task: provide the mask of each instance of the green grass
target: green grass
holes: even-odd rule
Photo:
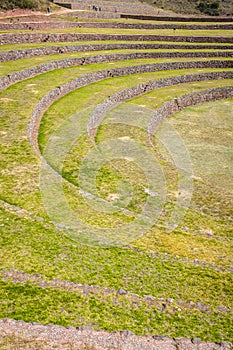
[[[174,32],[172,28],[170,29],[158,29],[154,30],[146,29],[140,29],[140,34],[144,35],[148,35],[183,36],[197,36],[220,37],[218,36],[227,37],[232,37],[232,30],[223,30],[219,29],[218,31],[208,30],[207,29],[203,30],[196,29],[195,31],[186,29],[178,29]],[[131,29],[109,28],[98,28],[98,34],[111,34],[138,35],[138,29]],[[65,28],[59,29],[59,33],[75,33],[96,34],[96,28]],[[58,29],[51,29],[49,30],[34,30],[33,33],[58,33]],[[21,33],[27,33],[27,30],[14,30],[14,34]],[[11,30],[1,30],[0,32],[1,34],[6,33],[11,33]]]
[[[107,40],[103,42],[99,41],[91,41],[85,42],[87,41],[69,42],[59,42],[33,43],[12,44],[8,44],[2,45],[0,47],[0,51],[16,50],[33,48],[40,47],[61,46],[84,45],[82,44],[102,44],[100,43],[109,44],[114,44],[129,43],[128,41],[123,41],[125,40],[119,41],[121,40],[117,41],[111,40],[113,41],[107,41]],[[130,43],[135,43],[140,44],[140,43],[153,44],[161,44],[161,40],[160,42],[154,41],[148,41],[150,42],[144,41],[143,42],[137,41],[130,41]],[[206,44],[207,43],[198,43],[198,45],[203,45],[203,49]],[[224,46],[227,44],[223,43],[218,43],[219,46]],[[182,45],[185,43],[179,42],[175,43],[178,45]],[[185,45],[193,45],[193,43],[186,42]],[[216,45],[216,43],[208,43],[208,45]],[[171,42],[167,42],[165,41],[162,43],[171,44]],[[231,45],[233,49],[233,44],[230,43],[226,45]]]
[[[8,154],[7,161],[5,168],[9,170],[4,173],[5,184],[3,188],[4,196],[5,200],[24,207],[29,210],[34,210],[44,216],[44,212],[40,198],[39,186],[37,177],[38,167],[32,152],[29,143],[25,140],[19,144],[15,132],[8,141],[14,138],[14,144],[4,144],[4,153]],[[53,105],[49,119],[46,114],[41,127],[40,140],[43,146],[51,133],[59,124],[62,120],[59,119],[59,115],[69,115],[78,110],[72,100],[79,99],[79,109],[87,107],[91,101],[94,103],[98,103],[102,100],[107,97],[109,92],[113,92],[141,82],[142,76],[136,75],[129,77],[121,77],[90,85],[70,94],[66,97]],[[24,103],[16,107],[18,112],[26,122],[25,113],[27,111],[28,119],[32,109],[32,102],[36,100],[40,90],[40,97],[45,93],[43,81],[49,75],[45,75],[33,79],[25,83],[21,83],[11,87],[3,93],[3,100],[8,108],[6,123],[9,123],[10,113],[15,113],[16,105],[10,101],[6,100],[9,93],[12,97],[12,90],[15,97],[17,96],[16,92],[21,85],[18,97],[23,100],[28,101],[28,105]],[[59,71],[55,71],[50,73],[53,79],[50,79],[51,85],[47,84],[46,89],[51,88],[57,84],[62,78]],[[158,73],[150,73],[144,75],[144,82],[153,77],[159,78],[163,77],[170,72],[160,72]],[[172,94],[167,94],[166,90],[160,89],[155,99],[162,102],[165,96],[170,99]],[[73,77],[73,69],[61,70],[63,72]],[[19,123],[18,139],[22,137],[22,130]],[[178,87],[183,94],[191,91],[184,88]],[[185,71],[175,71],[171,74],[185,74]],[[180,92],[173,87],[173,96]],[[110,80],[118,82],[113,86]],[[107,82],[108,92],[104,94]],[[15,117],[12,121],[16,128]],[[20,150],[15,155],[16,147]],[[26,139],[26,128],[23,128]],[[215,86],[216,82],[211,82],[212,86]],[[210,87],[210,83],[206,83],[206,87]],[[24,166],[19,166],[20,162],[24,163]],[[25,194],[18,198],[19,193]],[[92,215],[92,222],[96,219]],[[36,85],[30,85],[37,81]],[[26,97],[19,97],[23,94]],[[16,159],[20,154],[20,159]],[[95,91],[95,97],[92,96]],[[85,98],[90,96],[89,100]],[[14,164],[13,168],[10,164]],[[84,69],[89,69],[89,66]],[[29,94],[32,97],[28,98]],[[65,99],[68,102],[64,103]],[[53,116],[56,115],[56,120]],[[68,163],[68,170],[70,166]],[[21,179],[24,179],[23,183]]]
[[[3,62],[0,65],[0,77],[12,73],[39,65],[57,60],[62,60],[82,57],[103,55],[122,54],[132,53],[137,52],[134,50],[127,50],[116,50],[112,51],[108,50],[104,51],[95,51],[75,53],[62,54],[57,54],[46,56],[38,56],[30,58],[26,58],[19,60],[15,61]],[[173,62],[175,58],[149,58],[147,59],[143,58],[139,59],[122,61],[123,66],[127,64],[130,65],[147,64],[169,62]],[[174,49],[170,50],[163,50],[159,49],[155,50],[140,50],[141,53],[146,52],[165,52],[169,53],[178,51]],[[185,58],[177,57],[175,60],[189,61],[198,60],[205,60],[206,58],[197,57],[197,58],[191,57]],[[231,60],[231,57],[208,57],[209,60],[217,59],[218,60],[222,59],[227,60]],[[188,52],[196,52],[200,52],[200,50],[189,50]],[[214,52],[214,50],[203,50],[203,52]],[[179,50],[179,52],[187,52],[186,50]],[[229,52],[232,50],[223,50]],[[120,64],[120,62],[117,63]]]
[[[1,271],[12,268],[31,274],[41,274],[47,280],[58,278],[84,284],[101,286],[99,292],[86,294],[61,289],[43,288],[32,282],[15,284],[10,280],[0,279],[1,301],[0,319],[6,317],[40,322],[44,324],[54,323],[66,326],[92,325],[97,329],[115,330],[128,329],[138,334],[165,334],[172,337],[199,337],[204,340],[217,341],[232,341],[232,309],[224,313],[217,311],[216,306],[233,307],[232,292],[232,254],[230,210],[232,201],[230,160],[232,156],[231,131],[232,99],[208,103],[187,109],[170,118],[170,122],[184,141],[191,157],[195,177],[192,201],[181,224],[170,233],[165,230],[177,197],[178,185],[178,173],[172,158],[158,140],[149,145],[145,128],[110,123],[113,117],[135,107],[152,111],[171,99],[181,95],[209,88],[233,85],[231,80],[221,80],[179,85],[156,90],[122,104],[107,115],[96,136],[96,142],[100,144],[113,139],[131,137],[139,144],[149,148],[162,168],[166,180],[167,196],[163,209],[156,223],[149,228],[147,233],[126,246],[96,246],[85,244],[83,237],[73,239],[75,233],[67,227],[62,227],[54,223],[45,210],[39,184],[40,159],[33,150],[28,138],[28,125],[31,114],[36,104],[48,91],[77,77],[99,70],[156,62],[171,62],[175,59],[137,60],[80,66],[52,71],[13,85],[0,94],[0,106],[2,133],[2,173],[3,179],[1,209],[2,215],[1,232]],[[116,227],[120,230],[122,225],[131,222],[142,210],[147,197],[144,190],[147,183],[143,170],[128,160],[115,159],[103,165],[97,173],[96,184],[99,195],[107,201],[117,201],[117,194],[131,214],[119,211],[112,214],[99,212],[89,206],[77,190],[80,184],[77,175],[84,158],[94,147],[84,132],[67,154],[62,171],[64,179],[63,189],[70,206],[82,220],[94,227]],[[89,85],[70,93],[54,103],[43,116],[39,134],[39,145],[43,152],[50,137],[71,115],[87,110],[79,121],[86,125],[91,110],[109,96],[121,90],[150,80],[179,75],[213,71],[213,69],[190,69],[140,74],[108,79]],[[32,58],[1,64],[2,74],[7,74],[59,58],[84,56],[82,53]],[[139,294],[135,304],[130,297],[113,293],[107,296],[101,291],[101,287],[122,288],[129,292]],[[163,313],[156,305],[149,305],[142,295],[153,295],[158,303],[173,297],[174,301]],[[1,46],[1,50],[20,48],[66,45],[67,43],[39,43]],[[189,301],[209,306],[209,312],[189,307]],[[193,59],[176,59],[176,61],[193,61]],[[101,52],[92,52],[84,55],[97,55]]]
[[[47,7],[47,3],[48,4],[46,0],[38,0],[34,1],[30,0],[10,0],[12,1],[7,0],[3,0],[0,6],[1,9],[5,11],[7,10],[11,10],[16,8],[23,9],[28,9],[35,10],[46,11]],[[54,4],[51,4],[51,10],[53,10],[53,11],[59,8],[59,9],[62,8]]]
[[[230,316],[223,316],[213,312],[213,315],[203,315],[201,311],[194,310],[188,313],[185,311],[178,311],[159,313],[155,307],[150,307],[141,301],[135,305],[131,302],[121,297],[108,296],[104,298],[98,295],[91,295],[87,297],[75,293],[49,289],[44,289],[28,284],[24,286],[10,283],[1,283],[1,287],[2,293],[7,293],[8,304],[4,305],[12,310],[9,314],[11,318],[28,320],[34,319],[44,324],[54,323],[66,326],[70,325],[75,326],[79,326],[84,324],[91,325],[98,329],[102,329],[110,331],[117,330],[128,329],[139,335],[145,328],[147,334],[167,334],[174,337],[189,336],[187,332],[187,325],[192,323],[192,336],[199,336],[203,339],[207,340],[210,336],[216,341],[222,340],[222,337],[230,338],[230,333],[228,329],[228,322],[230,322]],[[37,307],[35,307],[35,299],[37,299]],[[208,326],[208,334],[204,331]],[[21,300],[17,299],[20,293]]]
[[[151,4],[160,9],[168,10],[177,13],[182,13],[187,15],[194,14],[199,15],[199,16],[204,14],[197,8],[197,2],[193,0],[176,1],[174,0],[170,1],[164,0],[147,0],[148,3]],[[219,5],[218,15],[224,16],[227,15],[232,15],[232,4],[230,0],[223,1],[221,0],[217,2],[220,6]],[[214,1],[212,1],[207,3],[207,7],[214,3]]]
[[[195,302],[202,300],[205,305],[209,303],[214,307],[222,304],[229,307],[233,301],[230,293],[232,278],[232,274],[227,272],[222,273],[211,268],[198,267],[189,263],[185,264],[178,260],[174,260],[172,256],[161,255],[155,256],[135,250],[123,248],[97,248],[85,246],[71,240],[61,232],[57,231],[55,227],[48,226],[47,220],[42,221],[33,219],[26,219],[2,210],[2,216],[5,220],[4,229],[5,233],[1,236],[4,258],[2,268],[8,268],[12,267],[18,270],[23,270],[28,273],[39,273],[49,278],[59,278],[94,285],[110,287],[116,289],[123,288],[132,293],[136,293],[140,295],[151,294],[158,298],[166,298],[170,297],[176,300],[191,300]]]
[[[8,282],[1,282],[1,298],[3,302],[0,316],[29,321],[33,320],[44,324],[53,323],[78,326],[83,324],[92,325],[97,329],[118,330],[127,328],[138,334],[166,334],[170,336],[190,336],[200,337],[205,340],[218,341],[224,339],[231,340],[230,328],[231,320],[231,314],[224,314],[218,313],[213,309],[219,305],[232,306],[231,294],[232,274],[219,272],[209,268],[197,267],[177,261],[170,257],[161,255],[153,257],[148,254],[121,248],[97,249],[81,245],[69,239],[54,228],[48,228],[47,222],[25,219],[3,211],[4,224],[5,226],[1,244],[4,261],[3,267],[7,268],[11,267],[31,273],[39,273],[50,278],[60,278],[68,280],[114,288],[123,288],[132,293],[142,294],[151,294],[158,298],[173,298],[177,300],[199,302],[211,305],[211,313],[206,314],[196,309],[191,310],[180,307],[175,303],[164,312],[159,312],[156,307],[149,307],[143,299],[139,300],[136,304],[132,304],[131,300],[122,296],[109,295],[104,297],[101,293],[90,294],[86,296],[79,293],[64,291],[51,288],[44,289],[30,283],[25,285]]]
[[[186,70],[178,70],[139,74],[132,75],[128,77],[116,77],[112,79],[108,79],[101,82],[94,83],[70,93],[65,97],[54,103],[52,107],[45,113],[41,123],[39,139],[42,150],[43,149],[48,140],[49,136],[53,130],[56,130],[60,123],[64,120],[64,116],[70,117],[69,116],[90,106],[91,102],[93,105],[100,103],[104,98],[108,97],[109,93],[114,93],[128,87],[132,86],[151,80],[180,75],[190,74],[204,72],[213,71],[208,69],[190,69]],[[177,86],[169,88],[169,96],[166,89],[161,89],[157,92],[152,92],[134,99],[134,102],[140,105],[150,108],[155,108],[164,102],[178,95],[177,91],[178,87]],[[112,67],[123,67],[129,63],[124,61],[115,63],[93,65],[82,67],[83,74],[87,74],[91,69]],[[216,82],[205,82],[206,89],[209,86],[216,86]],[[190,91],[188,85],[182,90],[182,93],[189,93]],[[198,83],[193,83],[194,88],[200,86]],[[78,99],[78,106],[72,102]],[[221,69],[215,69],[214,71],[221,71]],[[182,84],[178,89],[182,89]],[[54,75],[51,71],[49,74]],[[223,81],[223,85],[225,85],[225,81]],[[107,92],[105,91],[107,86]],[[112,82],[117,82],[113,84]]]
[[[221,225],[221,231],[219,232],[219,222],[213,218],[202,219],[204,225],[212,223],[216,225],[211,230],[196,227],[189,223],[188,228],[188,232],[184,232],[181,228],[168,235],[164,234],[164,227],[155,227],[150,230],[149,239],[143,237],[136,245],[181,256],[217,264],[222,266],[231,267],[233,262],[231,258],[232,245],[228,239],[224,242],[215,237],[211,238],[207,234],[228,236],[230,232],[231,223],[227,221]],[[116,184],[119,180],[119,175],[113,167],[114,164],[119,171],[120,168],[120,175],[123,171],[127,179],[131,179],[135,169],[122,167],[116,162],[112,162],[105,170],[105,173],[101,168],[97,178],[97,186],[102,197],[106,199],[116,192]],[[81,139],[68,155],[63,166],[63,177],[78,187],[77,177],[83,157],[85,153],[83,148],[85,139]],[[193,92],[202,88],[209,88],[216,85],[216,82],[202,82],[201,85],[196,83],[190,84],[184,84],[176,88],[169,88],[163,89],[147,94],[148,99],[142,101],[151,101],[148,98],[153,96],[155,102],[154,107],[159,106],[159,99],[165,101],[182,94]],[[219,219],[230,218],[230,214],[231,208],[230,204],[232,200],[230,193],[224,192],[224,199],[221,195],[222,188],[215,188],[215,196],[212,200],[212,206],[207,213],[214,216]],[[127,127],[102,127],[98,136],[98,142],[102,142],[109,139],[131,134],[133,138],[142,143],[146,138],[145,133],[140,136],[140,132],[136,129],[132,128],[132,135],[128,124]],[[190,205],[194,212],[187,213],[187,217],[198,221],[200,216],[197,210],[203,211],[202,202],[207,195],[209,200],[210,188],[216,185],[210,177],[209,183],[205,184],[207,190],[203,193],[202,183],[196,182],[194,190],[194,202]],[[89,222],[101,226],[101,215],[92,210],[86,205],[81,196],[77,194],[69,197],[71,206],[77,210],[78,207],[79,216]],[[167,167],[165,171],[167,178],[168,198],[172,203],[176,198],[177,174],[171,168],[171,164],[161,161],[162,167]],[[145,193],[141,192],[140,187],[135,190],[134,196],[127,209],[136,213],[141,211],[141,206],[145,198]],[[196,176],[200,176],[200,171],[204,172],[205,164],[211,164],[211,160],[207,161],[204,157],[197,157],[199,164],[197,165],[193,156],[192,150],[190,150],[193,161],[194,173]],[[221,172],[223,177],[216,179],[217,183],[225,181],[226,185],[231,182],[230,175],[231,173],[230,168],[228,173]],[[228,101],[229,109],[228,114],[224,111],[225,121],[225,126],[223,133],[227,124],[230,131],[231,119],[231,103]],[[111,218],[105,214],[102,217],[102,225],[112,225],[115,221],[117,217]],[[212,144],[216,144],[216,136],[219,140],[220,134],[220,129],[214,134],[212,130]],[[203,135],[206,125],[207,119],[201,130],[199,122],[197,126],[199,135]],[[229,159],[220,154],[222,164],[228,164]],[[90,152],[91,144],[86,141],[86,153]],[[140,178],[135,175],[133,181],[139,185]],[[216,120],[221,125],[222,119],[220,116],[215,116]],[[187,120],[190,120],[189,108],[186,112]],[[183,131],[183,137],[188,135],[187,129]],[[202,151],[205,152],[207,146],[203,145]],[[224,138],[225,132],[221,136],[224,143]],[[165,221],[161,217],[161,224]],[[219,172],[215,169],[216,176]],[[220,80],[217,86],[221,86]],[[223,81],[224,87],[227,81]],[[219,101],[217,105],[221,109]],[[227,151],[230,152],[230,144]],[[141,185],[146,186],[145,181]],[[66,186],[64,190],[69,192]],[[217,200],[221,200],[220,205]],[[207,236],[202,236],[204,232]],[[98,187],[99,180],[101,185]],[[200,120],[200,111],[198,114]],[[209,108],[207,103],[206,109]]]

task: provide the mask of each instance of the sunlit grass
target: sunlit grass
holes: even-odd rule
[[[175,36],[194,36],[215,37],[232,37],[232,30],[223,30],[219,29],[218,31],[210,30],[203,30],[195,29],[197,30],[178,29],[177,28],[175,32],[172,27],[171,29],[140,29],[140,34],[144,35]],[[96,34],[96,28],[64,28],[57,30],[59,29],[41,30],[34,30],[33,33],[74,33],[79,33]],[[98,28],[98,34],[108,34],[137,35],[138,33],[138,29],[131,29],[109,28]],[[27,30],[14,30],[14,34],[21,33],[27,33]],[[6,33],[10,33],[10,30],[0,30],[0,34]]]
[[[138,334],[163,334],[173,337],[197,337],[212,341],[232,340],[231,324],[232,311],[222,313],[214,309],[220,305],[233,308],[231,288],[232,284],[232,255],[230,210],[232,201],[230,160],[232,147],[231,134],[232,99],[208,103],[187,109],[170,118],[170,122],[184,141],[191,157],[195,177],[192,201],[183,220],[176,229],[168,234],[166,227],[177,197],[178,181],[177,170],[171,157],[158,140],[148,145],[147,129],[128,125],[111,124],[111,113],[106,116],[96,135],[96,143],[100,144],[113,139],[131,138],[141,145],[150,149],[163,171],[166,182],[167,195],[162,212],[146,234],[126,246],[94,246],[86,244],[79,233],[55,224],[45,211],[39,184],[40,160],[29,141],[28,128],[31,113],[40,99],[50,90],[84,74],[112,68],[134,65],[174,61],[174,59],[134,60],[80,66],[52,71],[13,85],[0,93],[0,106],[2,133],[2,201],[1,268],[11,268],[31,274],[40,274],[47,279],[58,278],[79,283],[126,290],[131,293],[137,293],[139,301],[136,305],[128,297],[114,293],[107,297],[101,293],[85,294],[50,288],[44,289],[32,283],[18,284],[1,280],[1,297],[4,302],[0,316],[44,323],[55,323],[67,326],[91,325],[98,329],[115,330],[128,329]],[[91,207],[79,192],[80,188],[78,173],[84,158],[94,147],[85,131],[67,154],[62,168],[63,189],[70,207],[82,221],[96,228],[119,228],[134,220],[142,211],[147,197],[145,190],[147,183],[143,170],[129,160],[116,159],[103,165],[97,172],[96,185],[99,196],[109,203],[119,205],[121,199],[127,211],[118,210],[112,214],[100,212]],[[54,103],[44,114],[39,132],[39,146],[43,153],[51,136],[69,117],[86,109],[90,110],[116,92],[151,80],[180,75],[223,70],[219,69],[189,69],[140,74],[107,79],[81,88],[68,94]],[[233,81],[220,79],[179,85],[156,90],[129,101],[114,109],[114,113],[135,106],[153,111],[172,98],[209,88],[231,86]],[[3,75],[57,59],[102,54],[102,51],[38,57],[0,64]],[[163,312],[145,302],[143,295],[151,295],[158,299],[174,299],[173,303]],[[2,45],[0,50],[66,45],[68,43],[32,43],[34,44]],[[189,307],[189,301],[209,306],[209,312]],[[101,30],[100,32],[113,33],[138,33],[138,31],[112,30]],[[212,35],[228,35],[228,31],[211,31]],[[190,35],[190,31],[177,30],[176,34]],[[193,35],[208,34],[209,31],[196,31]],[[110,53],[132,52],[124,50],[115,50]],[[83,29],[79,32],[94,32],[94,29]],[[194,61],[191,57],[175,61]],[[90,113],[82,118],[87,124]]]

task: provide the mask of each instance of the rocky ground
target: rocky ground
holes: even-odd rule
[[[233,348],[231,343],[224,342],[216,343],[204,342],[197,338],[190,339],[180,338],[173,339],[163,336],[138,336],[129,331],[114,332],[98,331],[94,330],[90,327],[80,327],[77,329],[73,327],[66,328],[61,326],[53,325],[44,326],[35,322],[29,323],[22,321],[17,321],[9,319],[4,319],[0,321],[0,349],[5,350],[14,349],[21,350],[47,350],[54,349],[69,350],[73,349],[82,350],[229,350]]]
[[[48,17],[52,15],[53,13],[47,14],[45,11],[34,11],[26,9],[12,9],[14,10],[2,11],[0,9],[0,18],[6,18],[23,17],[29,17],[30,15],[30,21],[31,21],[37,16],[41,16],[45,17],[46,20],[48,20]],[[69,12],[73,12],[72,11],[68,9],[63,8],[60,10],[58,10],[54,13],[59,14],[61,14]],[[41,20],[41,18],[38,19]],[[23,22],[23,18],[22,19]]]
[[[0,18],[14,17],[21,16],[36,15],[40,15],[44,14],[44,12],[28,10],[18,9],[12,9],[14,10],[5,11],[1,11],[0,14]]]

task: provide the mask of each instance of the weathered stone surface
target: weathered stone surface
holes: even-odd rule
[[[27,323],[23,321],[17,321],[10,319],[0,320],[0,342],[9,337],[14,340],[14,345],[17,344],[17,338],[22,344],[22,340],[25,341],[25,345],[24,350],[35,350],[39,348],[45,350],[57,349],[59,350],[78,349],[109,350],[196,350],[228,350],[232,349],[232,344],[227,342],[215,343],[201,341],[194,344],[190,339],[182,338],[178,338],[172,339],[165,336],[137,336],[130,331],[126,330],[119,332],[115,332],[97,331],[88,326],[78,327],[80,328],[70,327],[66,328],[58,325],[50,325],[44,326],[37,323]]]
[[[172,69],[193,68],[203,68],[207,67],[220,68],[232,67],[233,63],[229,61],[212,61],[208,62],[177,62],[162,64],[146,65],[122,68],[117,68],[105,71],[100,71],[82,76],[48,92],[37,104],[32,114],[29,126],[29,133],[30,139],[36,151],[40,152],[37,143],[37,136],[39,124],[44,111],[55,101],[61,97],[74,90],[91,83],[105,79],[111,76],[123,76],[131,74],[139,73]],[[89,135],[91,134],[91,130],[96,128],[101,121],[103,114],[112,107],[117,105],[122,101],[128,100],[141,94],[162,87],[195,81],[217,79],[232,78],[232,72],[228,71],[222,72],[205,73],[197,75],[175,76],[177,77],[163,79],[156,81],[151,81],[145,84],[141,84],[137,86],[114,95],[102,104],[96,107],[88,126]]]
[[[221,52],[217,53],[203,53],[205,54],[185,53],[139,53],[125,54],[105,55],[91,56],[52,61],[41,65],[29,68],[22,71],[12,73],[0,78],[0,91],[15,83],[56,69],[76,66],[86,64],[93,64],[103,62],[111,62],[125,60],[150,58],[173,57],[211,57],[224,56],[228,57],[233,56],[233,53]],[[137,66],[133,66],[125,68],[118,68],[107,71],[107,77],[112,77],[117,75],[126,75],[128,70],[128,74],[141,73],[153,71],[160,71],[162,66],[163,70],[170,69],[193,68],[216,68],[229,68],[233,66],[232,61],[210,61],[208,62],[187,62],[187,66],[184,62],[176,62],[164,64],[154,64]],[[119,73],[123,71],[123,74]]]
[[[0,30],[46,30],[53,29],[76,28],[108,28],[131,29],[175,29],[198,30],[233,30],[233,24],[213,24],[209,25],[197,24],[161,24],[139,23],[133,23],[101,22],[51,22],[34,22],[2,23],[0,21]]]
[[[4,62],[37,56],[42,56],[47,55],[68,53],[79,52],[95,51],[106,50],[131,49],[141,50],[150,49],[173,49],[184,50],[182,49],[191,50],[203,50],[203,45],[195,44],[168,44],[160,43],[162,44],[134,43],[124,43],[120,44],[114,43],[116,44],[94,44],[76,45],[58,46],[54,46],[33,48],[22,50],[13,50],[9,51],[1,52],[0,58],[0,62]],[[220,56],[221,54],[219,51],[232,49],[232,45],[208,45],[208,44],[204,46],[205,49],[218,50],[219,54]],[[201,53],[196,53],[202,58]]]
[[[175,36],[147,35],[133,34],[135,35],[123,34],[105,34],[65,33],[58,34],[50,33],[20,33],[18,34],[0,34],[0,45],[7,44],[31,43],[38,42],[61,42],[84,41],[107,40],[132,41],[161,41],[184,42],[215,43],[233,43],[233,37],[208,36]]]

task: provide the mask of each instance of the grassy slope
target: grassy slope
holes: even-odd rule
[[[45,10],[47,7],[49,3],[49,1],[47,0],[2,0],[0,6],[1,9],[6,10],[10,10],[19,8],[20,9],[42,10]]]
[[[157,297],[181,299],[188,301],[192,294],[192,300],[210,303],[213,307],[220,304],[231,305],[227,290],[230,286],[231,275],[218,273],[211,269],[194,267],[173,262],[163,258],[153,259],[146,255],[121,249],[91,249],[68,240],[53,229],[45,229],[44,225],[19,218],[8,213],[4,229],[3,244],[4,267],[11,267],[31,273],[35,272],[50,277],[57,277],[92,284],[96,284],[118,288],[122,287],[129,291],[141,294],[152,294]],[[207,318],[205,322],[210,328],[209,335],[205,335],[202,330],[203,324],[200,317],[204,318],[197,309],[192,312],[185,310],[175,312],[172,317],[169,313],[161,314],[149,309],[143,302],[136,314],[133,308],[129,317],[122,313],[122,305],[119,311],[118,306],[114,306],[115,319],[111,319],[112,311],[111,302],[104,303],[104,313],[102,297],[93,296],[84,300],[65,292],[44,294],[42,289],[34,286],[16,287],[9,282],[4,282],[2,288],[3,296],[7,293],[4,316],[29,320],[34,318],[43,323],[48,323],[52,322],[66,325],[70,324],[79,325],[83,323],[94,323],[97,328],[114,329],[122,328],[122,323],[126,327],[140,333],[147,327],[149,332],[167,333],[171,335],[179,335],[188,336],[190,331],[184,324],[192,326],[192,334],[207,339],[220,339],[222,333],[225,339],[229,339],[228,330],[229,319],[218,315],[213,311],[213,316]],[[71,101],[64,103],[66,99],[75,98],[74,92],[54,105],[64,115],[69,111],[63,110],[72,105]],[[33,313],[31,311],[35,298],[41,298],[44,306],[53,297],[53,304],[47,307],[46,314],[38,304]],[[73,307],[78,308],[82,322],[76,320],[76,313],[68,311],[60,313],[59,308],[68,309],[67,298],[72,301]],[[33,206],[34,202],[38,209],[40,200],[36,195],[35,200],[27,199],[23,207]],[[181,251],[172,252],[166,247],[167,243],[162,247],[157,245],[154,249],[182,255]],[[121,301],[124,311],[129,312],[128,301]],[[145,314],[153,311],[155,316],[145,319]],[[83,95],[84,100],[90,94],[88,86]],[[118,78],[118,88],[123,87],[119,80],[127,81],[127,78]],[[18,300],[12,311],[10,306],[13,299]],[[26,181],[24,186],[21,181],[21,191],[25,192],[25,185],[29,189]],[[215,327],[210,327],[209,323],[214,317]],[[28,106],[20,107],[21,115],[25,115],[24,109]],[[89,312],[82,305],[92,309],[92,314],[88,316]],[[140,245],[144,248],[149,243],[145,240]],[[187,236],[188,240],[183,246],[190,245],[190,236]],[[203,289],[209,291],[204,298],[202,293]],[[11,94],[11,90],[15,91],[16,86],[5,91]],[[31,83],[35,83],[40,77],[31,79]],[[27,91],[21,87],[20,90],[24,95]],[[92,306],[94,302],[96,312],[93,313]],[[119,320],[115,321],[118,311],[120,316]],[[103,315],[96,322],[97,314]],[[176,232],[175,237],[180,237],[181,233]],[[154,286],[154,276],[157,284],[156,290]],[[22,299],[23,294],[28,301],[27,303]],[[23,155],[16,162],[21,163]],[[86,272],[84,274],[83,265],[84,260]],[[20,170],[13,161],[16,167],[13,171]],[[150,241],[150,251],[154,247]],[[197,217],[193,214],[194,224]],[[103,91],[103,82],[99,91]],[[206,256],[212,256],[205,250]],[[97,83],[94,88],[97,92]],[[189,228],[194,229],[191,223]],[[135,327],[135,318],[138,320]],[[18,203],[16,198],[12,201]],[[141,291],[142,282],[144,287]],[[21,296],[19,301],[17,295]],[[27,99],[31,103],[32,99]],[[217,225],[221,224],[217,221]]]
[[[146,236],[127,247],[95,248],[70,239],[68,230],[55,227],[45,213],[39,187],[39,160],[32,149],[27,136],[27,125],[34,106],[47,91],[77,76],[93,71],[138,63],[130,61],[70,68],[51,72],[14,85],[0,93],[3,134],[3,169],[4,183],[2,199],[30,211],[26,213],[1,203],[2,216],[1,253],[1,268],[23,270],[29,274],[40,274],[48,279],[56,278],[117,289],[121,288],[139,295],[139,301],[135,302],[124,296],[113,294],[107,297],[102,293],[88,294],[50,288],[44,289],[32,282],[21,284],[1,280],[1,297],[3,301],[0,316],[39,322],[78,326],[88,324],[107,330],[129,329],[140,334],[165,334],[171,336],[199,337],[211,341],[231,340],[232,309],[222,313],[215,309],[219,304],[229,308],[233,306],[231,293],[232,275],[227,269],[232,265],[231,258],[229,209],[230,203],[228,184],[230,171],[223,171],[219,174],[219,163],[228,170],[231,144],[226,137],[231,131],[232,100],[194,107],[180,113],[171,119],[171,123],[178,128],[191,154],[196,176],[200,176],[204,181],[196,180],[193,200],[184,220],[176,230],[169,234],[165,233],[162,222],[167,219],[177,191],[177,172],[170,158],[161,145],[154,141],[155,154],[164,170],[170,197],[160,218],[160,225],[154,225]],[[69,94],[52,105],[44,116],[40,131],[40,143],[42,150],[49,137],[66,117],[91,105],[99,103],[110,95],[127,87],[155,78],[186,73],[174,71],[114,78],[85,87]],[[170,98],[210,87],[231,85],[232,81],[218,81],[197,83],[162,89],[145,95],[127,103],[154,109]],[[63,170],[63,176],[76,185],[78,162],[92,146],[85,134],[67,155]],[[146,132],[137,128],[103,125],[96,136],[98,142],[128,135],[145,144]],[[105,197],[117,190],[116,182],[122,178],[110,164],[99,172],[97,182],[101,195]],[[74,192],[74,186],[63,185],[71,206],[79,209],[85,220],[91,219],[100,226],[104,226],[107,215],[94,215]],[[18,61],[1,65],[3,74],[52,59],[45,57]],[[155,306],[148,305],[143,298],[144,294],[154,295],[156,299],[174,299],[173,304],[162,311]],[[143,183],[143,178],[130,167],[115,162],[125,177],[132,176]],[[139,187],[135,186],[135,197],[130,209],[136,212],[140,211],[140,202],[144,200]],[[119,224],[120,216],[115,215],[108,223]],[[202,311],[195,304],[190,308],[190,301],[203,305]],[[212,153],[216,154],[216,163],[212,162]],[[209,126],[209,112],[214,126]],[[210,156],[204,152],[208,147]],[[203,137],[208,129],[208,137]],[[203,311],[207,304],[208,312]]]
[[[157,7],[177,13],[178,13],[190,15],[196,14],[197,15],[203,14],[195,7],[199,4],[199,0],[145,0],[150,4],[152,4]],[[231,15],[231,17],[233,13],[232,2],[231,0],[220,0],[219,3],[219,14],[224,16],[227,15]]]
[[[190,15],[197,14],[202,14],[196,7],[200,1],[196,0],[145,0],[150,4],[154,5],[155,7],[160,8],[165,10],[169,10],[176,13],[186,14]],[[48,0],[2,0],[0,5],[0,9],[5,10],[10,10],[16,8],[28,9],[39,10],[46,10],[48,4]],[[224,16],[233,14],[232,1],[230,0],[219,0],[219,14]],[[50,4],[55,11],[58,5]]]

